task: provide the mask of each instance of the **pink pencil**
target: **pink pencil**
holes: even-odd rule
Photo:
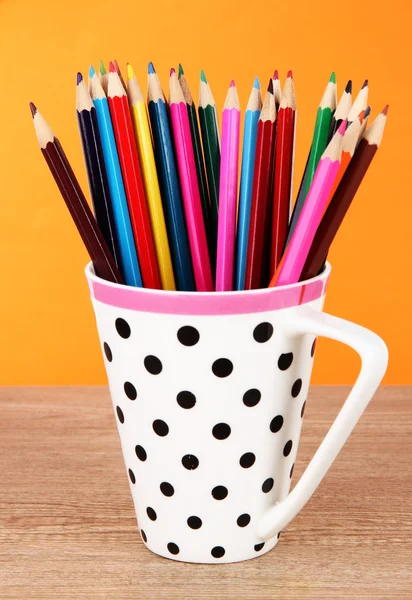
[[[216,291],[233,291],[234,250],[235,248],[238,171],[239,137],[240,125],[240,105],[235,82],[231,81],[224,106],[222,121],[222,132],[220,174],[219,201],[218,230],[216,274]]]
[[[343,136],[345,132],[347,121],[343,121],[321,157],[301,213],[294,232],[280,263],[270,283],[270,287],[290,284],[298,282],[315,235],[323,214],[330,193],[339,170],[342,151]]]
[[[171,119],[183,200],[187,228],[197,291],[213,291],[213,281],[200,198],[194,153],[192,143],[187,107],[175,70],[170,69],[170,96],[169,100]]]

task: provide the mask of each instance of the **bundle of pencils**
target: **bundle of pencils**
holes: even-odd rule
[[[156,289],[211,292],[253,289],[291,284],[317,276],[323,269],[331,245],[382,140],[388,111],[387,105],[369,127],[368,79],[364,83],[352,104],[352,81],[348,81],[338,103],[336,77],[332,72],[318,107],[311,146],[297,196],[292,208],[297,105],[292,70],[288,72],[282,88],[277,69],[270,79],[263,100],[259,80],[255,78],[245,113],[241,160],[239,161],[241,110],[235,81],[230,83],[222,113],[222,135],[219,130],[218,110],[206,74],[201,70],[198,111],[182,66],[170,70],[168,104],[153,63],[148,64],[147,104],[132,67],[128,63],[123,77],[118,63],[114,59],[107,72],[101,60],[98,73],[90,66],[88,87],[81,74],[77,73],[76,102],[78,124],[93,208],[92,212],[59,141],[34,104],[30,105],[39,145],[92,261],[97,275],[118,284]]]

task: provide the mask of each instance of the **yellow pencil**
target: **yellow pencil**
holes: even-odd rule
[[[128,63],[127,68],[127,90],[137,144],[138,151],[148,205],[151,224],[162,287],[166,290],[172,290],[176,289],[170,252],[157,174],[146,106],[132,67]]]

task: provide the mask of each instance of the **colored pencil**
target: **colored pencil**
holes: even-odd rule
[[[298,221],[314,176],[314,174],[321,156],[327,145],[330,126],[331,122],[336,106],[336,78],[335,73],[332,73],[321,100],[317,113],[312,143],[307,163],[303,177],[303,184],[300,189],[293,210],[289,225],[286,244],[289,244]]]
[[[107,96],[108,88],[108,75],[103,62],[104,61],[100,60],[99,71],[99,80],[102,87],[106,96]]]
[[[301,279],[306,279],[316,276],[324,263],[325,258],[358,189],[381,143],[386,122],[388,107],[387,105],[376,118],[369,128],[365,131],[352,159],[318,228],[304,266]]]
[[[275,166],[271,234],[270,263],[269,273],[273,274],[279,264],[286,240],[289,218],[291,198],[295,134],[295,126],[296,104],[292,71],[289,71],[285,84],[277,118],[277,127],[275,151]]]
[[[254,170],[257,136],[258,123],[262,107],[262,102],[259,79],[256,76],[249,98],[245,113],[240,186],[236,248],[235,285],[235,290],[243,290],[246,270],[250,216],[252,198]]]
[[[205,226],[208,243],[209,255],[213,272],[215,270],[216,254],[216,245],[217,241],[216,234],[216,230],[212,220],[212,212],[208,189],[199,128],[196,108],[181,64],[179,64],[178,73],[178,78],[187,107],[196,167],[200,195],[202,207],[203,218]]]
[[[162,289],[171,290],[176,289],[163,209],[153,149],[152,140],[145,102],[132,67],[129,63],[127,67],[127,90],[139,157],[143,178],[155,248]]]
[[[273,76],[273,86],[274,94],[276,109],[278,111],[282,97],[282,93],[280,81],[278,73],[278,70],[275,70]]]
[[[259,121],[258,126],[251,209],[248,242],[248,248],[245,279],[245,290],[261,288],[268,285],[268,268],[270,245],[270,227],[271,205],[274,163],[276,128],[276,108],[273,90],[273,82],[270,78]]]
[[[346,127],[346,120],[341,125],[322,155],[320,160],[308,195],[291,240],[287,246],[281,261],[270,283],[270,287],[292,284],[298,282],[301,276],[303,268],[318,227],[323,215],[323,211],[339,169],[342,150],[343,138]]]
[[[207,241],[202,211],[194,154],[187,108],[182,90],[179,84],[175,70],[171,68],[170,75],[170,96],[169,101],[171,118],[179,172],[183,198],[185,214],[197,291],[213,291],[213,286],[212,272],[208,252]]]
[[[54,135],[51,129],[33,103],[29,103],[37,138],[40,148],[81,237],[92,261],[97,275],[102,278],[115,283],[123,284],[123,279],[118,269],[77,180],[59,141]]]
[[[222,135],[219,198],[218,233],[216,270],[216,291],[233,291],[234,260],[235,250],[238,173],[239,140],[240,130],[240,105],[235,83],[232,79],[224,104],[222,118]]]
[[[82,75],[78,72],[76,91],[76,111],[88,180],[96,221],[120,271],[124,271],[121,265],[116,228],[115,228],[112,204],[100,137],[95,108],[84,81]]]
[[[113,63],[115,71],[118,75],[124,90],[128,89],[127,88],[126,84],[122,76],[122,74],[119,66],[117,60],[114,60]]]
[[[332,118],[329,133],[329,142],[333,136],[336,132],[340,125],[342,121],[348,119],[349,112],[351,108],[352,104],[352,82],[353,81],[349,80],[343,92]]]
[[[195,291],[195,287],[188,239],[183,211],[182,200],[168,114],[166,103],[159,80],[154,68],[153,63],[149,63],[148,70],[148,108],[153,138],[155,158],[164,210],[176,284],[178,290],[189,291]]]
[[[198,113],[201,131],[207,178],[212,214],[212,221],[214,225],[215,234],[217,237],[218,215],[219,188],[220,168],[220,140],[216,114],[216,105],[209,85],[203,70],[201,72]]]
[[[108,100],[126,193],[144,288],[161,289],[160,279],[150,224],[138,154],[128,102],[126,93],[116,72],[113,63],[110,62],[108,90]]]
[[[347,119],[349,125],[359,115],[361,111],[366,109],[368,104],[368,93],[369,91],[368,80],[365,80],[349,112]]]
[[[95,108],[110,192],[111,196],[114,219],[121,260],[122,270],[126,284],[132,286],[141,287],[142,283],[140,271],[127,202],[121,171],[109,108],[108,101],[97,75],[92,67],[90,67],[89,76],[89,90]]]

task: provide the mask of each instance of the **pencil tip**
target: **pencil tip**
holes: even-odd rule
[[[371,111],[371,107],[369,106],[364,110],[364,114],[363,119],[365,119],[370,115]]]
[[[103,75],[107,74],[104,64],[102,60],[100,60],[99,68],[100,70],[101,75]]]
[[[337,132],[342,136],[344,135],[347,125],[348,122],[346,118],[345,120],[343,120],[338,129]]]
[[[362,89],[363,89],[368,86],[368,79],[365,79],[365,80],[361,88]]]
[[[109,65],[109,71],[110,73],[114,73],[116,72],[113,62],[110,62]]]
[[[120,76],[120,74],[121,73],[117,60],[115,60],[113,61],[115,70]]]
[[[332,72],[332,73],[330,77],[329,82],[336,84],[336,76],[335,72]]]
[[[349,80],[346,85],[345,90],[345,92],[349,94],[352,93],[352,80]]]
[[[83,77],[81,73],[79,71],[77,74],[77,85],[78,85],[83,81]]]
[[[95,76],[95,71],[92,65],[90,65],[89,70],[89,77],[91,78]]]
[[[278,72],[277,68],[274,72],[273,79],[278,80],[279,78]]]
[[[30,102],[29,105],[31,112],[31,113],[34,119],[35,114],[36,116],[37,110],[37,109],[33,102]]]
[[[260,89],[260,84],[259,79],[256,75],[253,86],[255,89]]]
[[[135,76],[134,70],[132,66],[128,62],[127,64],[127,74],[128,80],[132,80]]]
[[[231,80],[230,85],[230,87],[236,87],[235,81],[233,80]]]
[[[206,85],[208,83],[206,77],[204,70],[201,70],[200,78],[202,82],[203,81]]]
[[[170,76],[172,76],[176,74],[176,72],[175,68],[172,67],[170,70]]]
[[[149,62],[148,65],[148,73],[151,74],[155,74],[156,72],[154,67],[153,62]]]
[[[179,78],[183,76],[184,75],[184,71],[182,66],[179,62],[178,69],[178,76]]]
[[[292,70],[290,69],[287,73],[287,77],[289,78],[293,78]]]
[[[268,85],[267,90],[269,93],[273,94],[274,91],[273,86],[273,79],[271,78],[270,77]]]
[[[382,114],[387,115],[389,107],[388,103],[382,111]]]

